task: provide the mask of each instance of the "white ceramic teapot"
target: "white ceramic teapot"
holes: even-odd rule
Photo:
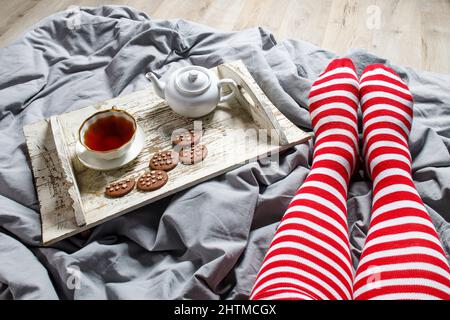
[[[208,114],[214,110],[219,103],[224,102],[232,97],[237,89],[237,84],[231,79],[223,79],[219,80],[213,72],[203,67],[197,66],[188,66],[176,70],[169,76],[167,82],[163,84],[151,71],[145,75],[153,84],[156,94],[167,102],[173,111],[185,117],[192,118],[198,118]],[[230,85],[232,92],[224,96],[221,95],[223,85]]]

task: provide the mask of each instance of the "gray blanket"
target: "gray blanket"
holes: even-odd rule
[[[50,247],[42,247],[38,205],[22,129],[23,125],[148,87],[144,74],[150,70],[161,75],[170,68],[190,64],[212,67],[227,61],[242,59],[270,99],[294,124],[311,131],[306,99],[312,81],[335,55],[308,43],[297,41],[277,42],[267,30],[257,28],[235,33],[227,33],[182,20],[152,20],[142,13],[127,7],[108,7],[83,8],[78,12],[62,12],[48,18],[35,26],[14,43],[0,51],[0,299],[176,299],[246,299],[276,227],[291,198],[308,173],[311,157],[309,144],[303,144],[283,154],[278,168],[270,175],[264,175],[263,164],[255,162],[97,227],[88,237],[76,236]],[[386,63],[398,71],[409,84],[415,99],[415,116],[410,142],[414,163],[414,179],[448,254],[450,250],[450,169],[450,76],[420,72],[392,65],[384,59],[361,51],[348,53],[360,71],[369,63]],[[371,186],[361,171],[353,178],[348,202],[352,252],[356,267],[367,230],[370,215]]]

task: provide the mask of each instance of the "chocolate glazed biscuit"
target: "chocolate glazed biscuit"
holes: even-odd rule
[[[108,185],[105,190],[105,195],[109,197],[116,198],[124,196],[131,192],[134,188],[135,184],[135,180],[131,178],[127,178],[126,180],[119,181]]]
[[[183,148],[180,152],[180,160],[183,164],[188,165],[196,164],[203,161],[206,157],[208,153],[208,151],[205,145],[192,145],[191,147],[187,147]]]
[[[143,175],[139,177],[137,184],[137,188],[142,191],[154,191],[161,188],[162,187],[166,184],[168,180],[168,176],[166,172],[161,170],[152,170],[152,171],[144,173]]]
[[[172,141],[173,145],[183,147],[193,145],[199,143],[202,137],[202,132],[200,131],[195,131],[191,129],[191,130],[183,132],[180,134],[175,135],[172,139]]]
[[[179,160],[179,156],[176,152],[172,151],[162,151],[164,152],[159,152],[154,155],[150,161],[149,167],[154,170],[160,170],[169,171],[173,169],[177,166]]]

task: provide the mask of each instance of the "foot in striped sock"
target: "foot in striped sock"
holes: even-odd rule
[[[411,174],[411,157],[408,147],[408,141],[413,115],[413,99],[407,86],[393,70],[381,65],[375,65],[367,67],[360,79],[360,93],[363,116],[363,125],[364,153],[367,167],[373,182],[373,193],[372,216],[368,234],[357,271],[353,290],[355,299],[450,299],[450,270],[443,250],[436,232],[422,201],[414,185]]]
[[[357,136],[358,81],[353,64],[350,59],[338,59],[332,61],[325,71],[313,84],[309,99],[309,108],[316,139],[311,170],[307,178],[291,202],[276,232],[259,272],[251,295],[251,299],[300,299],[304,300],[339,299],[351,299],[353,278],[347,226],[347,194],[348,184],[357,160],[358,141]]]

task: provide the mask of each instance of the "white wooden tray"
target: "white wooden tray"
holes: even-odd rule
[[[125,197],[114,199],[104,197],[104,189],[107,184],[131,176],[137,177],[148,168],[149,160],[155,151],[171,149],[171,135],[174,130],[180,128],[192,129],[194,120],[184,118],[174,113],[154,92],[152,88],[109,100],[78,110],[25,126],[24,131],[31,160],[40,207],[42,227],[42,240],[45,245],[51,244],[104,222],[231,170],[256,159],[307,141],[311,135],[302,131],[281,114],[264,94],[241,61],[237,61],[218,66],[214,70],[220,78],[232,78],[239,84],[240,92],[226,104],[220,104],[214,112],[200,119],[204,131],[202,142],[208,147],[208,157],[200,164],[189,166],[180,164],[169,173],[169,181],[164,187],[153,192],[144,193],[135,189]],[[146,134],[146,147],[134,161],[120,169],[108,171],[94,171],[83,166],[75,155],[75,147],[78,129],[83,120],[93,113],[101,110],[110,108],[115,105],[133,114]]]

